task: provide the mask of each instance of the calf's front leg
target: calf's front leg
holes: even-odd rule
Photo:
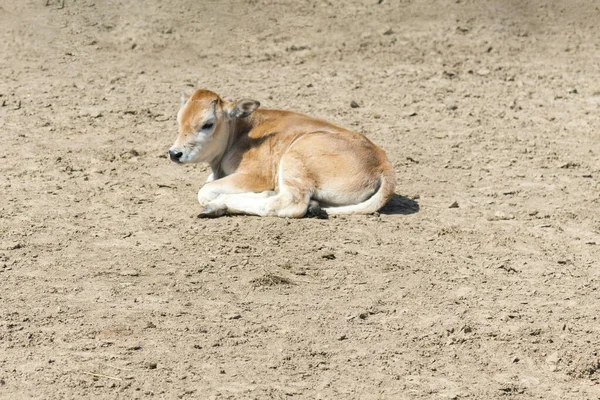
[[[245,193],[257,193],[266,191],[271,189],[264,179],[252,175],[241,173],[236,173],[226,177],[205,183],[198,193],[198,200],[202,208],[201,215],[213,215],[215,216],[222,215],[227,209],[214,201],[221,195],[229,195]]]

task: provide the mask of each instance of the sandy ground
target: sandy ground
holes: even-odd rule
[[[187,1],[79,0],[0,0],[0,397],[8,399],[124,398],[275,399],[600,399],[600,10],[592,2],[351,0],[342,2],[307,0]],[[260,100],[264,107],[291,109],[327,119],[362,132],[386,150],[399,176],[396,198],[379,215],[297,220],[249,217],[197,219],[196,193],[209,172],[204,166],[176,167],[164,157],[177,134],[176,119],[180,91],[194,87],[209,88],[230,99],[248,97]]]

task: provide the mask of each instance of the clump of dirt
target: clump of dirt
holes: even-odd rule
[[[290,279],[276,275],[272,274],[266,274],[258,278],[253,279],[249,282],[255,287],[264,286],[270,286],[287,285],[291,285],[294,283]]]
[[[586,378],[591,380],[596,381],[600,380],[600,359],[597,354],[587,357],[583,357],[576,362],[575,365],[568,369],[567,372],[570,376],[577,378]]]

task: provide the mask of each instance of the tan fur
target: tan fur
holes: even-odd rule
[[[213,173],[206,184],[199,190],[198,198],[203,208],[202,213],[212,215],[231,213],[301,217],[305,215],[310,201],[315,200],[330,214],[373,213],[383,206],[392,195],[396,182],[395,174],[384,152],[363,135],[337,126],[325,121],[288,111],[257,109],[259,103],[248,99],[232,103],[224,101],[216,94],[207,90],[197,90],[184,104],[178,115],[179,135],[170,152],[171,159],[177,162],[205,162],[210,164]],[[201,129],[208,126],[214,121],[212,128]]]

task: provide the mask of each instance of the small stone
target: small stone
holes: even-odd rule
[[[457,201],[455,201],[448,207],[451,208],[459,208],[459,205]]]
[[[447,78],[449,78],[451,79],[456,77],[457,75],[458,74],[454,71],[443,71],[443,75]]]
[[[157,363],[155,362],[149,362],[147,363],[146,364],[146,368],[149,369],[154,370],[152,369],[157,369]]]
[[[306,271],[302,269],[299,269],[291,272],[295,274],[295,275],[302,276],[306,276],[307,274],[307,272]]]
[[[351,108],[358,108],[360,107],[358,103],[357,102],[353,100],[350,104]]]
[[[336,259],[336,257],[334,253],[330,252],[326,252],[321,255],[321,259],[322,258],[330,260]]]
[[[499,211],[494,214],[494,215],[487,218],[490,221],[502,221],[515,219],[515,216],[511,214],[507,214],[500,211]]]

